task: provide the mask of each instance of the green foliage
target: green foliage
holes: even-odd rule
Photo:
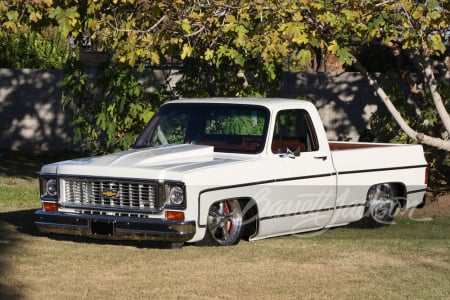
[[[427,55],[441,55],[445,49],[444,39],[450,22],[449,1],[439,1],[319,0],[241,1],[186,1],[182,0],[138,1],[133,0],[109,1],[61,1],[44,0],[40,1],[0,1],[0,37],[13,33],[41,32],[44,27],[58,31],[62,38],[74,37],[79,41],[83,38],[80,33],[87,34],[92,42],[93,50],[111,54],[111,63],[108,68],[98,69],[94,81],[82,70],[77,73],[69,72],[65,81],[66,94],[65,102],[74,105],[77,112],[74,121],[76,140],[81,140],[94,151],[125,147],[125,142],[133,140],[128,134],[133,126],[129,118],[142,116],[149,108],[141,86],[132,80],[132,67],[142,71],[149,66],[169,64],[179,66],[181,78],[175,89],[177,96],[187,97],[198,96],[267,96],[277,94],[282,62],[289,60],[292,65],[298,67],[309,63],[315,50],[332,53],[343,63],[351,64],[360,47],[374,42],[394,50],[417,49],[419,53]],[[421,109],[427,120],[437,126],[437,118],[430,102],[426,100]],[[401,101],[397,102],[413,122],[416,114]],[[388,61],[382,58],[384,69],[391,63],[391,55]],[[166,98],[165,93],[155,97],[161,100]],[[130,105],[125,99],[136,105]]]
[[[51,16],[60,18],[66,14],[66,9],[62,10],[58,5],[66,5],[66,3],[60,1],[57,6],[52,0],[43,0],[41,1],[0,1],[0,67],[9,68],[30,68],[53,69],[62,69],[72,54],[69,44],[70,37],[76,35],[76,26],[79,22],[73,19],[69,30],[63,31],[61,26],[56,27]]]
[[[72,110],[73,118],[74,141],[80,143],[84,150],[96,154],[128,149],[162,101],[167,100],[167,95],[161,94],[157,91],[152,93],[145,93],[143,84],[139,83],[135,75],[130,68],[121,68],[118,64],[108,63],[99,66],[95,72],[90,73],[78,64],[73,63],[67,71],[63,84],[64,89],[63,102],[66,107]]]
[[[52,69],[63,69],[63,68],[71,54],[71,50],[67,39],[62,38],[60,34],[49,32],[40,33],[31,31],[22,33],[10,34],[0,34],[0,67],[5,68],[29,68]]]
[[[75,6],[64,9],[58,6],[57,6],[50,9],[49,18],[57,21],[59,33],[60,31],[63,36],[71,36],[69,35],[77,36],[81,29],[81,25],[79,19],[80,19],[80,15],[77,10],[77,7]]]
[[[391,47],[395,44],[404,49],[424,48],[431,53],[443,53],[445,47],[443,38],[449,22],[448,4],[440,1],[385,1],[371,0],[325,1],[321,0],[281,1],[233,1],[227,4],[221,1],[185,1],[181,0],[139,1],[134,0],[73,2],[44,0],[40,1],[14,1],[10,3],[0,3],[0,23],[5,31],[18,32],[25,28],[32,29],[55,26],[63,37],[79,37],[82,31],[88,33],[96,48],[114,53],[113,60],[142,68],[145,62],[154,65],[163,63],[166,59],[184,61],[193,58],[201,62],[209,62],[218,67],[226,63],[246,70],[255,59],[264,67],[260,68],[271,81],[277,77],[276,66],[289,56],[293,64],[305,64],[309,62],[313,49],[317,48],[333,53],[344,63],[351,64],[353,59],[352,47],[357,43],[366,44],[376,40]]]
[[[182,76],[176,84],[175,89],[176,94],[186,98],[193,97],[206,97],[267,96],[277,94],[280,88],[281,65],[275,65],[269,66],[274,69],[269,72],[274,72],[275,80],[268,78],[265,68],[269,67],[258,62],[257,60],[246,61],[243,67],[237,65],[232,62],[226,63],[224,62],[218,65],[203,61],[199,58],[191,58],[185,60],[183,64],[177,73]]]

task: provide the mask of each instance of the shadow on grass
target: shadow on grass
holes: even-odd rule
[[[20,288],[12,287],[4,285],[1,281],[0,284],[0,299],[4,299],[13,300],[23,299],[23,297],[20,292]],[[3,276],[4,278],[7,276]],[[1,263],[0,265],[1,267]]]
[[[126,241],[108,240],[98,239],[76,236],[65,235],[53,234],[48,234],[47,237],[53,240],[62,241],[66,241],[84,244],[112,245],[141,248],[158,249],[179,249],[185,246],[187,246],[182,243],[168,243],[152,241]]]
[[[34,223],[34,215],[35,209],[29,209],[27,210],[21,210],[8,212],[4,212],[0,213],[0,222],[4,222],[4,223],[12,225],[15,229],[17,231],[24,234],[33,236],[37,236],[41,235],[37,229]],[[13,234],[10,231],[9,234]],[[0,229],[1,231],[1,226]]]
[[[8,151],[0,150],[0,161],[2,162],[0,166],[0,176],[15,177],[26,179],[37,178],[41,167],[46,164],[59,161],[83,157],[87,155],[80,152],[56,152],[52,153],[48,152],[31,152]]]
[[[20,251],[20,245],[23,240],[17,233],[20,232],[34,236],[39,234],[33,223],[33,219],[34,210],[20,210],[22,211],[6,212],[0,213],[0,299],[23,299],[21,292],[22,288],[16,284],[12,285],[7,279],[13,265],[10,261],[10,257],[9,253],[16,251]]]
[[[3,232],[2,228],[2,224],[8,224],[15,228],[16,231],[26,235],[35,236],[42,236],[54,240],[69,241],[77,243],[90,244],[102,244],[128,246],[142,248],[171,249],[181,248],[184,245],[180,243],[167,243],[151,241],[121,241],[97,239],[75,236],[55,234],[49,234],[41,233],[37,228],[35,224],[35,209],[23,210],[0,213],[0,232]],[[6,238],[11,237],[12,233],[7,228]]]
[[[143,248],[162,249],[176,249],[181,247],[181,244],[170,244],[153,242],[125,241],[116,241],[98,240],[73,236],[49,235],[41,233],[34,224],[35,218],[35,209],[30,209],[26,210],[21,210],[5,212],[0,212],[0,299],[5,299],[12,300],[24,298],[24,286],[17,282],[12,282],[7,280],[14,271],[14,267],[16,263],[10,258],[18,251],[23,251],[32,237],[41,237],[40,243],[48,243],[51,241],[67,241],[82,244],[115,245]]]

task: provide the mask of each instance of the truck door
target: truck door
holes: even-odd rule
[[[332,216],[336,198],[336,177],[329,148],[319,144],[313,124],[307,111],[302,109],[279,110],[276,117],[276,123],[273,132],[269,156],[273,167],[272,173],[275,177],[265,197],[266,201],[260,209],[260,223],[258,235],[267,237],[280,234],[287,234],[323,228],[328,222]]]

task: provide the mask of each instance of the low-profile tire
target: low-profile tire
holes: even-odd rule
[[[226,199],[228,200],[223,200],[213,203],[209,209],[207,220],[207,230],[204,239],[199,243],[202,245],[229,246],[238,244],[242,237],[244,227],[243,224],[243,215],[240,203],[237,199]]]
[[[392,186],[388,184],[378,184],[371,187],[370,188],[367,195],[367,200],[365,214],[363,219],[361,220],[363,224],[369,227],[379,227],[389,225],[393,222],[395,215],[396,209],[400,206],[399,202],[395,199],[394,190]]]

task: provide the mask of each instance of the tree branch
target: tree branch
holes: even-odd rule
[[[201,25],[199,29],[194,32],[193,32],[189,34],[183,35],[186,37],[191,37],[199,34],[203,31],[204,31],[206,27],[202,25]]]
[[[432,98],[437,109],[437,111],[443,123],[446,130],[450,133],[450,116],[445,107],[443,103],[442,98],[438,90],[437,82],[435,78],[433,73],[433,69],[429,60],[429,57],[426,56],[425,59],[424,74],[425,72],[425,79],[429,87]]]
[[[168,16],[164,15],[153,25],[149,28],[145,30],[131,29],[121,29],[111,23],[112,22],[107,21],[107,24],[113,28],[116,32],[137,32],[141,34],[145,34],[150,32],[156,29],[156,27],[158,27],[160,23],[164,21],[167,17]]]
[[[395,107],[389,97],[379,85],[377,81],[370,75],[364,67],[359,61],[355,60],[354,63],[358,70],[368,79],[369,83],[374,89],[389,111],[404,132],[412,139],[420,143],[426,144],[442,150],[450,151],[450,140],[445,140],[438,138],[428,136],[423,133],[417,132],[408,125],[399,112]]]

